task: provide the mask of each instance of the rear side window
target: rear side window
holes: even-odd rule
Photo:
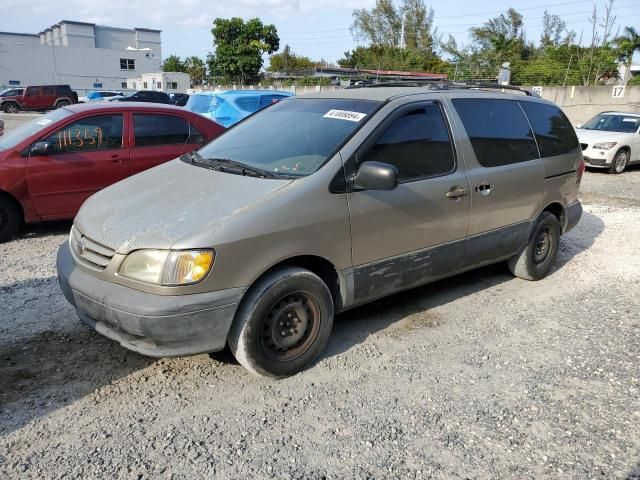
[[[399,172],[399,180],[404,181],[447,174],[455,169],[454,155],[448,128],[440,107],[436,103],[427,106],[417,108],[408,112],[393,122],[364,156],[363,161],[378,161],[396,166]]]
[[[42,87],[43,96],[44,95],[54,95],[54,88],[52,87]]]
[[[533,129],[542,157],[548,157],[570,153],[578,147],[578,140],[574,130],[568,119],[558,107],[541,103],[524,101],[520,103],[526,114]]]
[[[173,115],[151,114],[134,114],[134,125],[135,143],[136,147],[178,144],[185,144],[189,140],[190,134],[190,126],[188,122],[181,118]]]
[[[115,114],[113,115],[103,115],[88,117],[73,123],[56,132],[44,140],[54,143],[56,152],[62,154],[66,153],[89,152],[100,150],[105,150],[118,149],[122,147],[123,119],[123,114]]]
[[[70,87],[66,86],[56,86],[55,89],[57,95],[70,95],[71,90]]]
[[[477,159],[483,167],[495,167],[527,161],[539,158],[539,153],[527,119],[517,101],[510,100],[473,98],[453,99],[452,102],[462,121],[464,127],[470,139]]]

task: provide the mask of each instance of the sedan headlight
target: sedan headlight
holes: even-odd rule
[[[151,284],[167,286],[178,286],[196,283],[204,279],[211,269],[215,256],[213,250],[174,251],[162,250],[138,250],[127,255],[119,270],[119,274],[125,277]]]
[[[612,149],[616,144],[617,146],[617,142],[603,142],[601,143],[595,143],[593,146],[594,149],[608,150]]]

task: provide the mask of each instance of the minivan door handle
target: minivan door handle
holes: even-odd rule
[[[452,187],[452,189],[446,193],[446,197],[450,199],[455,199],[459,198],[468,194],[468,189],[464,188],[456,187]]]

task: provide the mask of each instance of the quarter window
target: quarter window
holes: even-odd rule
[[[453,99],[452,102],[462,121],[464,127],[470,140],[478,162],[485,167],[494,167],[527,161],[539,158],[539,153],[527,119],[517,101],[512,100],[494,99],[466,98],[462,99]]]
[[[78,121],[67,126],[43,140],[54,144],[56,153],[62,154],[66,153],[85,152],[104,150],[118,149],[122,147],[123,120],[122,114],[115,115],[104,115],[89,117]]]
[[[54,95],[54,88],[52,87],[43,87],[42,89],[43,95]]]
[[[378,161],[396,166],[399,172],[399,181],[443,175],[452,172],[455,167],[454,155],[449,130],[439,105],[432,104],[427,106],[414,109],[397,119],[393,123],[367,152],[364,156],[363,161]]]
[[[533,129],[542,157],[549,157],[569,153],[576,149],[579,143],[574,130],[568,119],[559,108],[551,105],[536,102],[524,101],[520,103],[526,114]]]
[[[134,122],[135,146],[140,147],[161,145],[184,144],[188,142],[191,133],[190,124],[183,119],[179,117],[171,115],[145,114],[134,114]]]

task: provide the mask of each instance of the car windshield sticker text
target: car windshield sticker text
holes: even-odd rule
[[[349,111],[332,109],[323,116],[325,118],[329,118],[345,120],[355,122],[359,122],[366,117],[366,114],[358,112]]]
[[[37,122],[40,126],[41,125],[45,126],[51,123],[53,121],[50,119],[45,119],[47,118],[43,119],[42,119]]]
[[[63,130],[57,134],[58,139],[57,143],[58,148],[62,150],[66,147],[73,147],[82,148],[85,144],[90,145],[103,145],[103,133],[101,127],[96,127],[92,129],[88,128],[79,128]]]

